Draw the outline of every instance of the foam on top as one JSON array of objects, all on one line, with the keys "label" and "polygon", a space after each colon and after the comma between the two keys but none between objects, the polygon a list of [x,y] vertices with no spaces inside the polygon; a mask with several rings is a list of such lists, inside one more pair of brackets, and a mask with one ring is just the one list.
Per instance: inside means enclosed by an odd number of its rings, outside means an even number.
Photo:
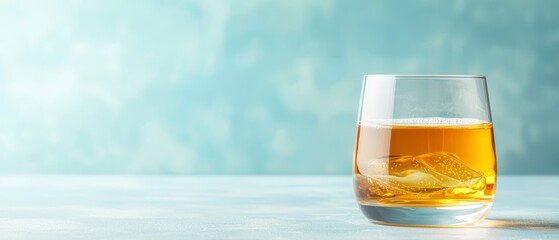
[{"label": "foam on top", "polygon": [[432,118],[413,118],[391,119],[383,119],[365,120],[361,121],[361,125],[366,126],[375,127],[398,126],[455,126],[457,127],[477,125],[491,125],[491,122],[486,121],[477,119],[469,118],[446,118],[434,117]]}]

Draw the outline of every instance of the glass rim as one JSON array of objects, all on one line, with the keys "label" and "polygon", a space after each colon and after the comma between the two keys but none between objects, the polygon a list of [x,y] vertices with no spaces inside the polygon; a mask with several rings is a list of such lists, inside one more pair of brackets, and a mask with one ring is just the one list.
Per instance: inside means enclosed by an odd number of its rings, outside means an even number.
[{"label": "glass rim", "polygon": [[396,74],[365,74],[364,77],[365,79],[372,78],[383,78],[404,79],[413,79],[417,80],[426,79],[486,79],[486,75],[416,75]]}]

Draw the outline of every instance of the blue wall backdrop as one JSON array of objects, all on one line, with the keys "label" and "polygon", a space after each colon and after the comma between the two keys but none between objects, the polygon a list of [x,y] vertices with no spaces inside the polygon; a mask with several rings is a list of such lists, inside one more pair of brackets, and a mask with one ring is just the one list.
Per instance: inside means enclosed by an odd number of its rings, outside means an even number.
[{"label": "blue wall backdrop", "polygon": [[258,174],[350,174],[362,75],[369,73],[430,74],[484,74],[488,77],[495,129],[500,173],[559,174],[559,1],[330,1],[326,0],[284,1],[59,1],[0,1],[0,173],[146,173],[225,174],[251,173]]}]

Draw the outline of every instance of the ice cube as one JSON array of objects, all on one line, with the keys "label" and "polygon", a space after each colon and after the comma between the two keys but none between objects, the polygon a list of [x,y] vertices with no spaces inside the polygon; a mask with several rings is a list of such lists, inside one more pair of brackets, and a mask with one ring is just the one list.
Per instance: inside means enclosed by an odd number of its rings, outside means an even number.
[{"label": "ice cube", "polygon": [[362,193],[367,195],[367,197],[371,197],[371,195],[386,197],[393,197],[399,195],[409,195],[413,193],[407,191],[399,188],[379,179],[380,178],[368,177],[360,174],[356,174],[355,176],[358,188],[361,189]]},{"label": "ice cube", "polygon": [[470,168],[467,164],[460,160],[458,156],[454,154],[446,152],[438,152],[434,153],[429,153],[420,155],[415,157],[415,160],[426,169],[423,171],[429,172],[441,181],[445,183],[446,186],[452,187],[465,186],[478,190],[485,188],[485,178],[483,173]]},{"label": "ice cube", "polygon": [[471,168],[454,154],[446,152],[437,152],[419,155],[414,157],[409,155],[401,156],[389,156],[372,160],[368,165],[367,170],[361,172],[369,178],[369,186],[373,186],[370,190],[376,194],[382,196],[404,194],[429,194],[446,192],[444,194],[468,194],[483,191],[485,188],[485,178],[483,174]]}]

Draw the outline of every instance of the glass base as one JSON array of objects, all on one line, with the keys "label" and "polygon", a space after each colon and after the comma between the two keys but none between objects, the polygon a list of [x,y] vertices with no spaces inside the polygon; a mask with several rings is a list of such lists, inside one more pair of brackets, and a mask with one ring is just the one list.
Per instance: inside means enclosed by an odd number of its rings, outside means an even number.
[{"label": "glass base", "polygon": [[457,225],[472,224],[483,220],[491,208],[492,203],[479,203],[464,205],[433,207],[414,207],[392,206],[368,205],[359,205],[361,210],[368,219],[375,223],[387,225],[412,226],[439,227],[455,226]]}]

